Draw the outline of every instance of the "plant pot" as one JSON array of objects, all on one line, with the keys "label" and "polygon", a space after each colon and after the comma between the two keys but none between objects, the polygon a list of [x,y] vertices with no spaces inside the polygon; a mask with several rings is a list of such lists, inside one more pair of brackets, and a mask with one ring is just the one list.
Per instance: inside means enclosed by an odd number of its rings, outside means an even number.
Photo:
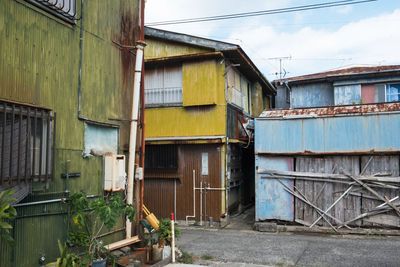
[{"label": "plant pot", "polygon": [[106,265],[107,259],[105,258],[106,259],[99,260],[95,260],[93,261],[91,266],[94,267],[106,267]]}]

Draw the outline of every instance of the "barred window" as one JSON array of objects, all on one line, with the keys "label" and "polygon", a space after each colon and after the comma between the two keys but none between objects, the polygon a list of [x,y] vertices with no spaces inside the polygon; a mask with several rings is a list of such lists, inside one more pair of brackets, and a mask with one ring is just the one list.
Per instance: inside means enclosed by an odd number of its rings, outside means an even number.
[{"label": "barred window", "polygon": [[178,150],[176,145],[145,145],[145,167],[151,169],[178,169]]},{"label": "barred window", "polygon": [[37,182],[46,182],[53,177],[54,171],[53,159],[54,155],[55,117],[51,110],[42,108],[15,103],[0,100],[0,187],[5,188],[17,185],[22,183]]},{"label": "barred window", "polygon": [[66,21],[71,23],[75,23],[76,15],[76,0],[24,0],[38,7],[43,10],[48,12]]}]

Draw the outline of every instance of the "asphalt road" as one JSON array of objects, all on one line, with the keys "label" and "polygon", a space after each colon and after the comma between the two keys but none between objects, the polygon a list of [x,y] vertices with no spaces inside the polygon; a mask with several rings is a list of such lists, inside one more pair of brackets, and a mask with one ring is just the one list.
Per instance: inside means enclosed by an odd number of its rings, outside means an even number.
[{"label": "asphalt road", "polygon": [[302,235],[286,233],[275,234],[258,232],[245,230],[202,230],[182,229],[182,234],[177,244],[181,249],[197,257],[201,257],[205,255],[211,256],[216,259],[215,266],[219,266],[221,262],[242,263],[241,266],[253,264],[275,266],[393,266],[400,266],[400,239],[397,237],[364,237],[318,236]]}]

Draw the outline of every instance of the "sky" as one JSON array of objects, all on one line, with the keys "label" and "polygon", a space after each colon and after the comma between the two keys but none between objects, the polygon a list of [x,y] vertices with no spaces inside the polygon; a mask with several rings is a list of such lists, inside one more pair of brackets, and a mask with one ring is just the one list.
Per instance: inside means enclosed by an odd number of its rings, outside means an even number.
[{"label": "sky", "polygon": [[[265,76],[271,81],[280,77],[285,78],[354,66],[367,66],[400,64],[400,0],[378,0],[374,2],[281,14],[267,15],[226,20],[161,26],[153,26],[157,28],[232,43],[240,45],[245,52]],[[314,4],[329,2],[335,2],[335,0],[240,0],[146,0],[145,13],[145,24],[154,22],[258,11]]]}]

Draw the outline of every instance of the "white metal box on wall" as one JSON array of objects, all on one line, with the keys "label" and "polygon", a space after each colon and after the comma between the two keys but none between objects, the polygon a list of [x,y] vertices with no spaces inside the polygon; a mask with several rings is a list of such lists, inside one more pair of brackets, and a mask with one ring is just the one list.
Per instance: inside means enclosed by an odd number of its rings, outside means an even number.
[{"label": "white metal box on wall", "polygon": [[126,179],[125,164],[125,155],[108,154],[104,156],[104,191],[120,191],[125,190]]}]

